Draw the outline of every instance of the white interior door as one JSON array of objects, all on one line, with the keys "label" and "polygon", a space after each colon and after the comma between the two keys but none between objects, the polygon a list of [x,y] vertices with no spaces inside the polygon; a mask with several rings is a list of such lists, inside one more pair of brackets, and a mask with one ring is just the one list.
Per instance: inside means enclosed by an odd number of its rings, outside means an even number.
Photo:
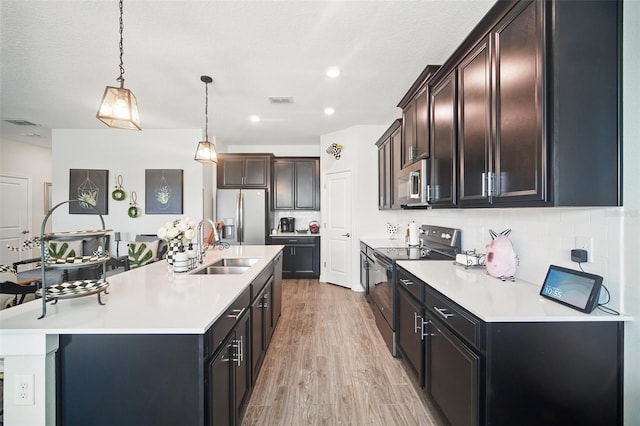
[{"label": "white interior door", "polygon": [[325,199],[327,204],[325,226],[323,233],[322,243],[327,245],[325,252],[326,258],[325,281],[342,286],[352,288],[352,254],[351,221],[352,179],[350,170],[336,173],[327,174]]},{"label": "white interior door", "polygon": [[7,248],[7,245],[21,247],[22,242],[26,239],[33,237],[31,230],[31,211],[30,178],[5,175],[0,175],[0,264],[9,265],[16,261],[26,258],[32,257],[32,251],[12,251]]}]

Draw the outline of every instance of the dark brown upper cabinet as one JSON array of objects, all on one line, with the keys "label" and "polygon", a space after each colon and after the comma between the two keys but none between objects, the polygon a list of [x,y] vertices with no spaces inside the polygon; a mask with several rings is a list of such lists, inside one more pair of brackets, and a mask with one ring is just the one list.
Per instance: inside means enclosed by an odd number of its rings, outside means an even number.
[{"label": "dark brown upper cabinet", "polygon": [[543,133],[544,60],[543,49],[543,11],[541,2],[522,2],[505,15],[482,41],[465,56],[458,66],[458,104],[459,118],[458,122],[460,206],[480,206],[505,204],[510,205],[521,203],[543,204],[548,202],[548,190],[546,186],[548,171],[546,138]]},{"label": "dark brown upper cabinet", "polygon": [[395,179],[401,167],[401,140],[402,120],[399,119],[394,121],[376,143],[378,150],[378,210],[384,209],[399,208],[396,198],[394,185]]},{"label": "dark brown upper cabinet", "polygon": [[403,168],[411,164],[420,159],[428,157],[430,152],[429,141],[429,88],[427,82],[437,70],[439,66],[433,65],[428,65],[401,100],[397,106],[403,109],[402,118],[402,136],[401,140],[402,146],[401,152],[402,154],[401,163]]},{"label": "dark brown upper cabinet", "polygon": [[270,181],[270,169],[272,156],[268,154],[263,155],[247,154],[219,154],[217,168],[217,185],[219,189],[238,188],[263,188],[268,189]]},{"label": "dark brown upper cabinet", "polygon": [[431,166],[431,175],[428,187],[429,193],[430,205],[434,207],[454,207],[457,201],[456,192],[457,185],[456,122],[456,87],[455,70],[431,88],[430,109],[430,116],[431,124],[430,128],[431,150],[430,160]]},{"label": "dark brown upper cabinet", "polygon": [[620,107],[621,58],[620,54],[621,2],[601,0],[587,1],[524,1],[500,1],[494,6],[432,78],[429,84],[435,86],[453,71],[457,71],[457,90],[458,200],[461,207],[506,206],[622,206],[621,175]]},{"label": "dark brown upper cabinet", "polygon": [[492,156],[491,115],[491,66],[488,36],[471,52],[463,59],[458,68],[458,136],[459,158],[459,201],[461,206],[469,204],[488,204],[490,200],[487,189],[487,177],[490,170],[489,166]]},{"label": "dark brown upper cabinet", "polygon": [[320,206],[319,159],[315,157],[311,158],[277,158],[273,160],[272,210],[319,210]]}]

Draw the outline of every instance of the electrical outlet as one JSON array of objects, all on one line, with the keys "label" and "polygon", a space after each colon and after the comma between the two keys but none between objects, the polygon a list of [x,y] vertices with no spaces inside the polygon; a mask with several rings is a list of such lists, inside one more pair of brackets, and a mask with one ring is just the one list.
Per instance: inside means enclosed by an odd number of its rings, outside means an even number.
[{"label": "electrical outlet", "polygon": [[14,401],[15,405],[35,405],[34,394],[34,374],[15,374],[14,391]]},{"label": "electrical outlet", "polygon": [[579,249],[586,250],[588,254],[588,263],[592,263],[593,255],[594,257],[593,248],[593,240],[591,237],[577,236],[575,238],[575,247],[573,248]]}]

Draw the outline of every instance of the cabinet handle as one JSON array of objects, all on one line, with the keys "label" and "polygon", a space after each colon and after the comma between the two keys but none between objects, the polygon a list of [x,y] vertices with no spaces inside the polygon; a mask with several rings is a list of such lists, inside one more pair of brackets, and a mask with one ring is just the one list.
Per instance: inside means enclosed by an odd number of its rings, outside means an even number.
[{"label": "cabinet handle", "polygon": [[433,334],[426,333],[427,326],[432,322],[430,320],[426,320],[426,322],[423,318],[421,325],[421,340],[425,340],[425,336],[426,337]]},{"label": "cabinet handle", "polygon": [[400,279],[401,283],[405,285],[406,286],[414,285],[414,284],[411,280],[407,279]]},{"label": "cabinet handle", "polygon": [[417,314],[417,312],[414,312],[414,334],[418,334],[419,328],[421,327],[418,323],[418,322],[419,317],[422,323],[422,317]]},{"label": "cabinet handle", "polygon": [[247,308],[244,308],[240,309],[233,309],[230,314],[227,315],[227,317],[235,319],[238,319],[243,314],[246,309]]},{"label": "cabinet handle", "polygon": [[488,174],[487,172],[487,178],[488,196],[492,196],[496,194],[496,192],[494,188],[494,177],[495,177],[493,172],[489,172]]},{"label": "cabinet handle", "polygon": [[262,301],[262,306],[264,309],[268,309],[269,307],[269,299],[270,295],[269,293],[265,293],[263,296]]},{"label": "cabinet handle", "polygon": [[232,361],[239,367],[241,363],[241,359],[242,355],[240,347],[241,347],[241,340],[233,340],[231,345],[234,350],[234,355]]},{"label": "cabinet handle", "polygon": [[437,312],[446,319],[447,319],[454,316],[454,315],[455,314],[446,312],[446,308],[439,308],[434,306],[434,310]]},{"label": "cabinet handle", "polygon": [[487,195],[487,184],[486,186],[487,173],[483,172],[481,177],[482,191],[482,197],[486,197]]}]

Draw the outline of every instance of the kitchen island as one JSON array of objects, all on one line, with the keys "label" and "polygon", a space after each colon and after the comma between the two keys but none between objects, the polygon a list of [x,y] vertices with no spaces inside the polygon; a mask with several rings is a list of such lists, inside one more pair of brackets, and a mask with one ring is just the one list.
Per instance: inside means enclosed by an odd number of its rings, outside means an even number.
[{"label": "kitchen island", "polygon": [[588,315],[546,299],[539,295],[541,285],[520,280],[504,282],[487,274],[484,268],[469,268],[447,261],[425,262],[400,260],[396,286],[398,297],[398,347],[403,359],[426,394],[442,412],[452,425],[619,425],[623,425],[623,350],[624,322],[633,319],[625,315],[612,315],[596,310]]},{"label": "kitchen island", "polygon": [[[102,296],[103,306],[92,296],[60,301],[56,305],[49,304],[46,317],[38,321],[41,305],[39,301],[26,303],[0,312],[0,355],[4,360],[5,381],[4,385],[5,423],[25,425],[76,424],[90,418],[89,424],[187,424],[201,425],[211,421],[211,381],[205,377],[213,371],[208,364],[228,342],[227,335],[219,336],[217,324],[224,322],[239,299],[245,303],[232,318],[245,317],[257,338],[256,330],[264,330],[259,343],[266,347],[278,317],[267,326],[262,311],[273,304],[262,300],[266,293],[272,298],[272,282],[280,280],[280,270],[275,261],[281,261],[282,246],[232,246],[225,250],[208,249],[202,266],[186,274],[173,273],[164,260],[110,277],[108,294]],[[251,257],[260,259],[244,273],[235,275],[216,275],[196,274],[199,270],[221,258]],[[17,381],[32,380],[33,401],[17,401],[13,391]],[[246,360],[251,372],[251,346],[246,339]],[[229,395],[230,405],[235,397]]]}]

